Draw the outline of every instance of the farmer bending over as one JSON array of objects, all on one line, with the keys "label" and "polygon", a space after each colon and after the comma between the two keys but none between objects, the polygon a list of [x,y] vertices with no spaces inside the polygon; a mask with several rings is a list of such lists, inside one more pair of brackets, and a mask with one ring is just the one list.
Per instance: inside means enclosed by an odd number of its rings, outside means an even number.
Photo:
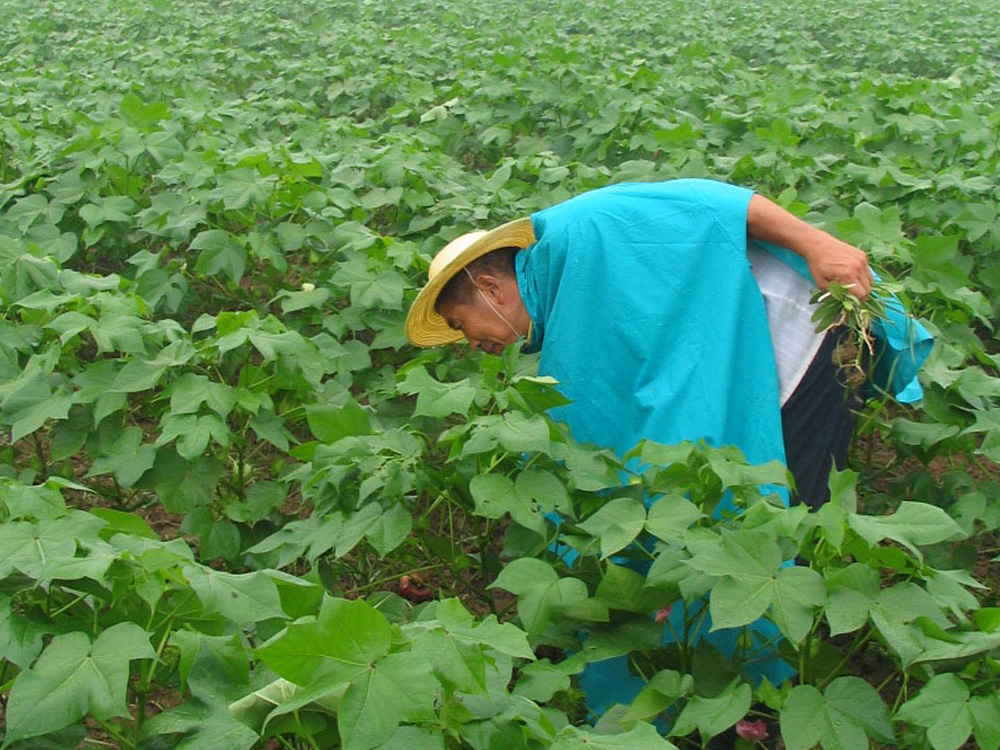
[{"label": "farmer bending over", "polygon": [[[644,438],[666,444],[702,439],[713,446],[737,445],[752,465],[779,459],[790,467],[799,499],[814,507],[826,500],[830,463],[843,464],[854,422],[831,356],[837,337],[815,333],[809,300],[815,285],[824,290],[833,279],[850,287],[859,298],[867,297],[873,281],[864,252],[810,225],[750,190],[706,180],[678,180],[669,182],[620,184],[595,190],[488,232],[472,232],[450,242],[432,261],[428,281],[411,308],[405,325],[409,341],[419,346],[443,345],[465,337],[472,348],[495,353],[523,338],[525,351],[540,351],[539,374],[553,376],[572,403],[552,412],[567,423],[575,437],[624,453]],[[795,271],[786,248],[796,254],[802,267]]]},{"label": "farmer bending over", "polygon": [[[523,338],[525,350],[539,352],[539,373],[554,377],[571,404],[552,410],[552,417],[566,421],[575,437],[624,453],[644,438],[666,444],[702,439],[714,446],[737,445],[752,465],[780,459],[790,467],[799,499],[814,507],[826,500],[830,462],[844,462],[854,420],[830,357],[837,337],[815,333],[809,302],[813,287],[839,281],[863,298],[871,291],[872,275],[863,252],[811,226],[749,190],[705,180],[680,180],[662,183],[620,184],[590,192],[491,231],[466,234],[449,243],[432,261],[428,282],[416,299],[405,322],[408,339],[418,346],[443,345],[465,337],[473,348],[495,353]],[[588,664],[578,679],[590,710],[598,716],[615,703],[629,704],[643,684],[630,674],[625,656]],[[761,619],[750,626],[761,649],[752,678],[779,684],[794,673],[772,650],[780,635],[773,623]],[[930,343],[915,340],[906,324],[890,331],[891,347],[920,361],[892,372],[893,386],[919,389],[914,374]],[[707,631],[706,639],[727,653],[736,647],[731,630]],[[683,625],[684,607],[674,607],[675,630]]]}]

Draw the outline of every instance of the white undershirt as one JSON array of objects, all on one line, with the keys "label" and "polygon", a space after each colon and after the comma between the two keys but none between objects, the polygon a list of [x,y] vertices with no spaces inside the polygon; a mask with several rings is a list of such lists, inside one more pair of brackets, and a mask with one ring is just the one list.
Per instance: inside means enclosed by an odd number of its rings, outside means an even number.
[{"label": "white undershirt", "polygon": [[751,270],[763,295],[775,358],[780,390],[780,402],[783,406],[797,387],[820,347],[825,334],[816,332],[811,317],[816,307],[808,302],[814,291],[812,282],[765,250],[750,247],[748,251]]}]

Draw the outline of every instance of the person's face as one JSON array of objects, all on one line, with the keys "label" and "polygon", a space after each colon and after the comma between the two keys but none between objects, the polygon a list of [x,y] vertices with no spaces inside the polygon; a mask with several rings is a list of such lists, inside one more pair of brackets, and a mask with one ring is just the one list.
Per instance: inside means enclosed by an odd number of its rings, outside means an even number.
[{"label": "person's face", "polygon": [[[519,336],[501,316],[506,316],[508,320],[516,319],[518,310],[509,289],[505,295],[503,288],[486,280],[477,286],[479,290],[470,304],[458,303],[440,305],[439,312],[451,328],[462,332],[473,350],[481,350],[493,354],[499,354],[508,346],[516,342]],[[488,298],[493,307],[487,303]]]}]

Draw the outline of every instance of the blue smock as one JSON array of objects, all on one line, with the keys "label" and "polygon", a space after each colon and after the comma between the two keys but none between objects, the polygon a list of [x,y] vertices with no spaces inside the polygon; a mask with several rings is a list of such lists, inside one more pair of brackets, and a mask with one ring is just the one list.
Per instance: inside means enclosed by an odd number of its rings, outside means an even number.
[{"label": "blue smock", "polygon": [[667,182],[619,184],[586,193],[531,216],[537,242],[516,257],[519,292],[533,323],[531,349],[540,349],[539,374],[554,376],[572,403],[552,410],[551,417],[567,422],[576,438],[625,452],[644,438],[668,444],[699,438],[714,446],[737,445],[752,465],[784,459],[777,377],[763,299],[751,273],[747,253],[746,213],[753,191],[708,180],[680,180]]}]

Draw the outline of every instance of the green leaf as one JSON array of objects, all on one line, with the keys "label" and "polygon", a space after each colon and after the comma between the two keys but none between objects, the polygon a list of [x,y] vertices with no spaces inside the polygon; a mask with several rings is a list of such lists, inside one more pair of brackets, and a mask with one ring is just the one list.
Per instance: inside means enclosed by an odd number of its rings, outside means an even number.
[{"label": "green leaf", "polygon": [[451,637],[450,633],[443,630],[434,630],[419,638],[413,645],[413,652],[421,655],[426,661],[439,681],[451,691],[486,694],[487,689],[486,673],[487,658],[481,649],[470,644],[463,643]]},{"label": "green leaf", "polygon": [[98,353],[117,352],[136,355],[145,355],[145,346],[142,334],[144,323],[141,318],[131,314],[125,315],[102,315],[98,324],[92,327],[91,331],[98,348]]},{"label": "green leaf", "polygon": [[181,531],[197,537],[199,541],[200,560],[209,561],[221,557],[231,562],[235,560],[240,550],[241,538],[239,530],[228,518],[217,518],[210,507],[200,506],[186,514],[181,525]]},{"label": "green leaf", "polygon": [[389,189],[378,187],[374,187],[368,190],[361,198],[361,206],[367,210],[373,210],[388,205],[392,205],[398,203],[403,194],[403,189],[397,186]]},{"label": "green leaf", "polygon": [[207,612],[217,614],[228,620],[241,625],[253,624],[272,618],[285,618],[279,595],[273,580],[261,571],[243,574],[226,573],[202,566],[185,566],[182,571]]},{"label": "green leaf", "polygon": [[324,287],[292,291],[283,290],[276,295],[275,300],[280,300],[282,313],[287,314],[312,308],[322,309],[332,296],[331,291]]},{"label": "green leaf", "polygon": [[913,656],[906,654],[909,663],[916,663],[965,659],[987,653],[1000,647],[1000,633],[991,633],[943,631],[939,624],[922,617],[917,622],[931,636],[921,641],[921,651]]},{"label": "green leaf", "polygon": [[86,727],[81,724],[55,732],[49,733],[43,736],[33,737],[4,746],[10,750],[62,750],[79,747],[86,739]]},{"label": "green leaf", "polygon": [[414,415],[440,418],[455,414],[467,415],[476,393],[476,388],[467,380],[451,383],[442,383],[432,378],[422,366],[410,370],[398,389],[401,393],[418,395]]},{"label": "green leaf", "polygon": [[232,497],[226,505],[224,512],[227,518],[239,522],[253,524],[257,523],[265,519],[280,508],[285,502],[288,495],[286,487],[278,483],[264,480],[254,482],[247,491],[244,498]]},{"label": "green leaf", "polygon": [[365,533],[367,540],[381,557],[385,558],[405,541],[412,529],[413,515],[402,505],[397,503],[391,505],[381,514],[377,520]]},{"label": "green leaf", "polygon": [[716,576],[744,577],[756,580],[773,578],[781,566],[781,551],[776,542],[764,531],[751,530],[727,531],[723,532],[720,542],[716,545],[706,546],[695,554],[687,564],[694,569]]},{"label": "green leaf", "polygon": [[610,608],[645,614],[650,613],[662,605],[664,599],[663,594],[655,590],[644,588],[645,578],[638,573],[626,567],[609,563],[594,595]]},{"label": "green leaf", "polygon": [[556,612],[588,599],[587,584],[576,578],[559,578],[552,566],[536,558],[520,558],[506,565],[490,588],[499,587],[518,595],[518,614],[528,634],[541,633],[546,629]]},{"label": "green leaf", "polygon": [[170,635],[170,645],[179,650],[178,671],[183,688],[188,690],[189,682],[194,682],[194,692],[200,692],[199,687],[208,679],[218,678],[233,686],[240,686],[248,681],[250,672],[246,649],[237,634],[221,636],[209,636],[192,630],[177,630]]},{"label": "green leaf", "polygon": [[517,453],[549,450],[550,444],[549,429],[544,417],[537,415],[526,415],[519,412],[511,412],[496,416],[477,419],[473,437],[463,445],[463,454],[467,455],[491,451],[498,445],[509,451]]},{"label": "green leaf", "polygon": [[80,216],[91,228],[105,222],[121,222],[126,223],[131,222],[136,203],[127,196],[117,196],[113,195],[98,199],[95,203],[86,204],[80,208]]},{"label": "green leaf", "polygon": [[367,435],[373,434],[372,426],[367,412],[354,399],[350,399],[341,407],[320,404],[308,406],[306,412],[310,429],[315,437],[321,442],[327,444],[332,444],[345,437]]},{"label": "green leaf", "polygon": [[937,422],[918,422],[902,418],[897,418],[892,421],[892,431],[893,437],[906,444],[921,447],[926,450],[931,450],[938,444],[959,434],[961,430],[957,425]]},{"label": "green leaf", "polygon": [[210,197],[222,200],[226,210],[240,209],[265,202],[269,194],[274,177],[263,177],[256,169],[242,168],[237,168],[218,175],[217,180],[218,187],[209,193]]},{"label": "green leaf", "polygon": [[55,518],[66,514],[66,503],[61,493],[55,487],[47,485],[27,486],[14,481],[10,482],[0,479],[0,500],[6,507],[11,519],[32,518],[39,520],[46,518]]},{"label": "green leaf", "polygon": [[344,750],[371,750],[391,738],[402,721],[414,723],[435,720],[434,702],[436,690],[435,681],[427,678],[431,674],[430,665],[416,653],[393,653],[377,662],[373,668],[366,669],[353,681],[344,694],[338,711],[338,724]]},{"label": "green leaf", "polygon": [[393,635],[392,628],[384,616],[364,601],[327,598],[323,604],[318,618],[311,620],[307,618],[288,625],[286,629],[257,649],[257,655],[277,674],[299,685],[307,685],[321,681],[328,683],[346,683],[370,669],[372,665],[389,651]]},{"label": "green leaf", "polygon": [[402,725],[398,727],[392,736],[383,744],[379,746],[379,750],[445,750],[445,742],[444,735],[438,732],[413,726]]},{"label": "green leaf", "polygon": [[642,723],[627,732],[620,734],[600,734],[588,727],[566,727],[551,746],[551,750],[677,750],[676,746],[662,737],[652,725]]},{"label": "green leaf", "polygon": [[781,569],[775,583],[771,609],[774,620],[785,636],[794,644],[802,643],[812,628],[815,610],[827,603],[827,594],[822,575],[811,568],[793,566]]},{"label": "green leaf", "polygon": [[984,696],[975,696],[970,699],[969,708],[971,713],[974,732],[980,750],[998,750],[1000,746],[1000,695],[995,694]]},{"label": "green leaf", "polygon": [[878,571],[868,566],[857,563],[853,563],[846,568],[831,576],[826,583],[829,594],[826,616],[832,635],[838,635],[859,630],[868,620],[870,611],[879,594],[880,586]]},{"label": "green leaf", "polygon": [[536,505],[537,509],[543,512],[548,512],[553,510],[571,513],[572,508],[568,492],[565,486],[556,475],[549,471],[531,468],[518,473],[515,482],[515,489],[518,495]]},{"label": "green leaf", "polygon": [[504,476],[496,474],[481,474],[472,478],[469,484],[469,489],[476,506],[476,513],[486,518],[500,518],[509,513],[514,520],[522,526],[540,533],[544,532],[544,521],[538,504],[532,496],[520,491],[517,484]]},{"label": "green leaf", "polygon": [[788,750],[808,750],[820,743],[825,750],[868,750],[870,737],[881,742],[893,742],[894,740],[885,705],[873,687],[858,677],[841,677],[831,682],[824,695],[811,685],[801,685],[792,689],[782,707],[780,717],[781,732]]},{"label": "green leaf", "polygon": [[375,529],[383,513],[381,506],[377,503],[369,503],[362,506],[360,510],[349,517],[340,529],[336,540],[335,557],[340,558],[347,554],[371,531]]},{"label": "green leaf", "polygon": [[862,727],[871,739],[881,742],[894,743],[894,735],[888,719],[887,708],[875,688],[860,678],[849,676],[835,679],[827,688],[824,694],[824,701],[835,730],[839,725],[837,719]]},{"label": "green leaf", "polygon": [[350,299],[353,306],[360,309],[397,310],[402,310],[403,293],[406,283],[402,276],[395,271],[383,269],[376,273],[367,274],[365,279],[352,282],[350,286]]},{"label": "green leaf", "polygon": [[259,740],[256,732],[239,722],[230,711],[229,702],[248,691],[248,657],[237,637],[206,639],[199,634],[180,640],[181,633],[174,634],[182,648],[182,663],[186,663],[187,682],[191,695],[181,704],[156,715],[145,722],[140,733],[141,746],[157,747],[162,744],[175,750],[200,750],[207,748],[222,750],[250,750]]},{"label": "green leaf", "polygon": [[921,690],[919,694],[901,706],[895,718],[926,728],[928,738],[934,750],[956,750],[963,745],[973,730],[973,716],[969,705],[970,695],[969,690],[956,674],[941,674],[933,677]]},{"label": "green leaf", "polygon": [[549,446],[549,429],[544,417],[537,415],[528,415],[517,412],[511,412],[503,415],[495,433],[497,439],[502,447],[509,451],[520,452],[545,451]]},{"label": "green leaf", "polygon": [[616,498],[609,501],[587,519],[579,524],[584,531],[600,539],[602,560],[623,549],[635,540],[644,527],[646,520],[646,510],[641,502],[628,498]]},{"label": "green leaf", "polygon": [[199,415],[165,413],[161,423],[161,432],[156,442],[157,447],[166,445],[176,440],[176,450],[184,458],[192,462],[204,453],[211,441],[223,448],[228,448],[232,436],[226,423],[215,414]]},{"label": "green leaf", "polygon": [[992,633],[1000,629],[1000,608],[996,607],[983,607],[973,612],[973,618],[978,628],[984,632],[988,633]]},{"label": "green leaf", "polygon": [[27,669],[43,649],[44,637],[50,632],[50,628],[30,616],[15,610],[7,596],[0,594],[0,659],[5,659],[23,669]]},{"label": "green leaf", "polygon": [[691,693],[695,687],[691,675],[685,675],[673,670],[661,670],[652,677],[632,703],[622,721],[649,721],[670,707],[680,698]]},{"label": "green leaf", "polygon": [[170,388],[170,411],[175,414],[193,414],[198,412],[202,404],[205,404],[221,418],[225,418],[237,403],[237,397],[235,389],[222,383],[212,382],[205,376],[188,372],[178,378]]},{"label": "green leaf", "polygon": [[647,531],[662,540],[669,541],[676,539],[680,536],[692,525],[705,516],[700,509],[686,498],[680,495],[669,494],[655,500],[649,509],[645,527]]},{"label": "green leaf", "polygon": [[[131,393],[151,389],[158,385],[161,378],[169,370],[186,364],[194,355],[194,350],[190,343],[182,340],[171,344],[160,351],[153,360],[132,359],[119,371],[111,383],[101,383],[100,387],[112,393]],[[100,421],[96,414],[95,421]]]},{"label": "green leaf", "polygon": [[310,720],[312,714],[328,714],[334,716],[345,688],[344,686],[325,686],[302,688],[286,680],[280,678],[230,704],[229,709],[232,717],[251,728],[259,735],[283,733],[303,733],[311,736],[315,730]]},{"label": "green leaf", "polygon": [[153,468],[144,476],[142,484],[153,488],[165,509],[172,513],[185,513],[199,507],[211,504],[214,499],[217,485],[226,472],[225,466],[211,456],[199,457],[192,461],[185,460],[173,448],[166,448],[157,452]]},{"label": "green leaf", "polygon": [[96,458],[86,476],[91,477],[111,473],[123,488],[130,488],[154,465],[156,458],[156,448],[150,444],[142,444],[143,433],[140,427],[132,426],[124,429],[120,435],[107,449],[104,453]]},{"label": "green leaf", "polygon": [[852,529],[873,546],[884,539],[891,539],[905,546],[922,559],[919,547],[946,541],[964,538],[965,535],[960,526],[941,508],[920,502],[903,501],[892,515],[884,516],[869,516],[850,514],[848,522]]},{"label": "green leaf", "polygon": [[247,554],[266,554],[274,552],[277,554],[276,567],[284,567],[300,557],[305,556],[312,564],[320,556],[336,545],[343,525],[343,519],[340,513],[323,516],[315,513],[308,518],[289,522],[276,532],[247,550]]},{"label": "green leaf", "polygon": [[218,274],[225,273],[234,284],[239,282],[245,271],[247,260],[246,248],[235,241],[229,233],[223,230],[214,229],[202,231],[195,237],[190,246],[191,250],[200,251],[194,269],[207,276],[214,276]]},{"label": "green leaf", "polygon": [[284,422],[271,409],[261,409],[258,413],[250,418],[248,425],[256,434],[260,438],[268,442],[280,450],[285,452],[289,451],[290,446],[295,437],[285,426]]},{"label": "green leaf", "polygon": [[557,693],[568,691],[571,685],[569,675],[546,660],[527,664],[520,669],[517,682],[512,694],[524,697],[539,703],[551,701]]},{"label": "green leaf", "polygon": [[123,97],[119,110],[124,120],[137,127],[147,128],[156,124],[169,116],[169,109],[167,103],[162,101],[155,101],[146,103],[134,93],[130,92]]},{"label": "green leaf", "polygon": [[0,415],[0,423],[11,427],[11,441],[16,442],[39,429],[50,419],[65,420],[74,401],[73,395],[58,388],[54,391],[50,386],[50,377],[42,372],[37,372],[27,378],[3,399]]},{"label": "green leaf", "polygon": [[694,695],[684,708],[671,730],[671,736],[685,736],[697,729],[704,740],[714,737],[746,716],[751,704],[752,692],[750,685],[733,682],[718,697],[710,698]]},{"label": "green leaf", "polygon": [[[0,580],[6,578],[14,570],[18,570],[30,578],[37,580],[46,578],[50,572],[59,567],[66,577],[77,578],[93,574],[97,579],[111,561],[94,558],[100,569],[94,570],[87,566],[87,558],[76,556],[78,538],[99,543],[98,531],[104,525],[99,519],[81,511],[74,511],[69,514],[55,518],[41,520],[37,524],[26,522],[7,523],[0,525]],[[75,567],[77,575],[69,575]]]},{"label": "green leaf", "polygon": [[97,507],[92,509],[88,512],[104,521],[105,525],[100,532],[100,537],[108,542],[113,535],[119,533],[143,537],[149,539],[159,540],[159,536],[154,532],[142,517],[133,512],[120,511],[114,509]]},{"label": "green leaf", "polygon": [[[824,721],[818,717],[824,716],[823,695],[812,685],[800,685],[793,688],[785,700],[781,710],[780,719],[781,735],[788,750],[809,750],[819,744],[825,728]],[[867,750],[868,744],[865,738],[863,748]]]},{"label": "green leaf", "polygon": [[781,564],[781,552],[776,542],[763,531],[725,531],[720,542],[704,546],[686,563],[696,570],[716,576],[723,576],[711,591],[710,606],[714,629],[743,626],[750,623],[766,611],[775,597],[778,575]]},{"label": "green leaf", "polygon": [[55,636],[33,666],[19,675],[12,687],[6,713],[7,727],[6,742],[45,734],[71,725],[89,715],[101,721],[128,714],[126,692],[130,660],[155,658],[148,633],[133,623],[123,622],[106,629],[92,644],[86,633],[75,632]]},{"label": "green leaf", "polygon": [[437,603],[436,613],[438,620],[452,638],[465,643],[485,646],[497,652],[521,659],[534,659],[526,634],[512,623],[499,623],[495,615],[490,615],[477,622],[458,599],[446,599]]}]

